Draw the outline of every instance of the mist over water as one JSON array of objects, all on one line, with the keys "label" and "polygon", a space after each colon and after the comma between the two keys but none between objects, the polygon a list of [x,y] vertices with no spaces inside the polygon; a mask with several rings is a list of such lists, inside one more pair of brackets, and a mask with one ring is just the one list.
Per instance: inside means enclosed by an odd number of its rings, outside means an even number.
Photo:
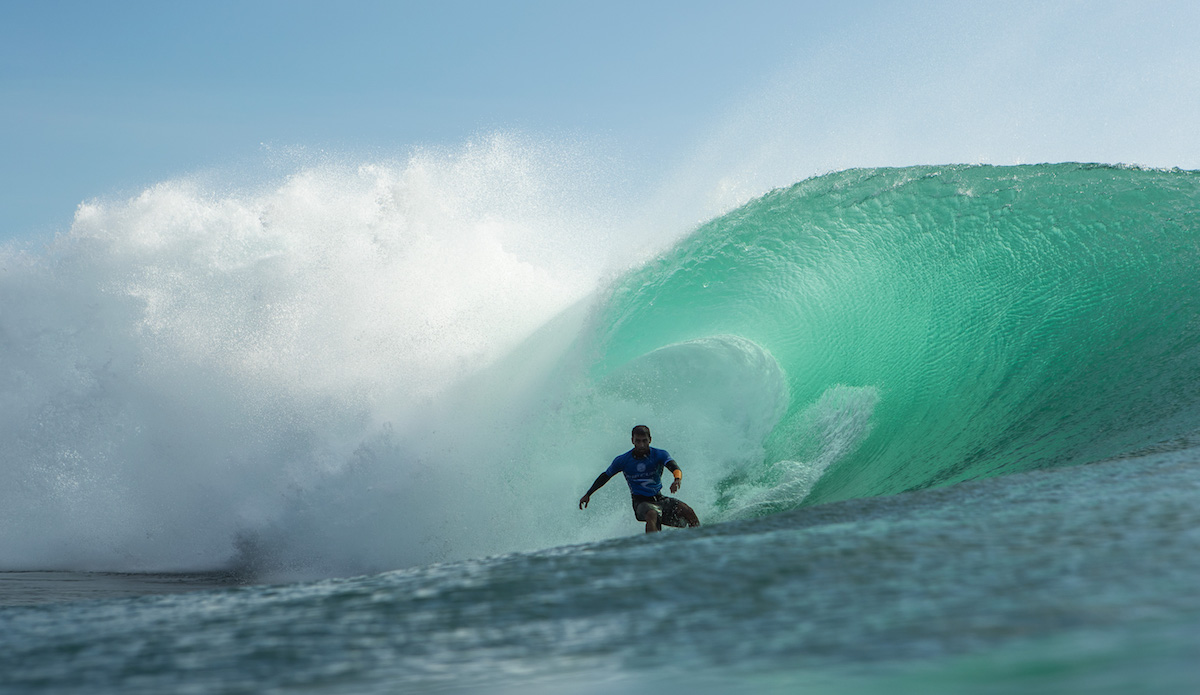
[{"label": "mist over water", "polygon": [[[557,149],[496,135],[445,152],[420,152],[403,162],[303,166],[277,184],[221,190],[188,180],[162,182],[127,201],[82,204],[71,229],[40,255],[8,247],[0,251],[1,437],[4,441],[2,555],[5,568],[156,570],[240,567],[343,574],[542,544],[525,536],[523,510],[533,497],[563,492],[527,489],[541,473],[525,473],[516,495],[496,491],[506,473],[497,457],[528,457],[530,442],[519,412],[511,393],[492,403],[466,384],[553,317],[586,298],[620,258],[613,257],[615,221],[594,176],[564,146]],[[522,357],[512,369],[536,371],[542,367]]]}]

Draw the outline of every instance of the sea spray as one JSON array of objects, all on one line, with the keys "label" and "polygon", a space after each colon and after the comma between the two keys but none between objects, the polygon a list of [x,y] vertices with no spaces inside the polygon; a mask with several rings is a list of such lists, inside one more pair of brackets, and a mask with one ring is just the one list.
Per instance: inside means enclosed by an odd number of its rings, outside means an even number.
[{"label": "sea spray", "polygon": [[[615,215],[601,214],[603,193],[568,154],[497,136],[446,152],[419,152],[402,163],[303,166],[280,183],[228,190],[187,180],[163,182],[126,201],[81,204],[72,228],[40,254],[0,249],[0,350],[2,470],[0,560],[6,568],[149,570],[279,567],[333,574],[381,569],[502,548],[461,542],[460,526],[491,516],[480,488],[497,474],[495,456],[461,455],[481,436],[464,409],[447,413],[445,396],[591,290],[612,259],[606,249]],[[473,404],[484,413],[512,407],[512,403]],[[515,442],[491,440],[499,452]]]}]

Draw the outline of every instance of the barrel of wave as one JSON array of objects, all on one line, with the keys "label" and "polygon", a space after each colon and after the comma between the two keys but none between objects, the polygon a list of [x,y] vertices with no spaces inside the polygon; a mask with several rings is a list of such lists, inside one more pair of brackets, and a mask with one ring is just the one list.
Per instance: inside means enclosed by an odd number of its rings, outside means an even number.
[{"label": "barrel of wave", "polygon": [[596,387],[590,420],[608,422],[652,422],[656,445],[667,448],[686,470],[687,489],[682,494],[709,521],[752,517],[797,506],[803,501],[822,474],[832,464],[856,449],[871,431],[873,410],[879,398],[874,388],[835,385],[786,424],[799,452],[801,439],[805,443],[803,460],[772,460],[763,444],[788,413],[789,399],[786,375],[774,357],[755,342],[733,335],[716,335],[666,346],[632,360],[605,377]]},{"label": "barrel of wave", "polygon": [[1189,289],[1200,279],[1200,248],[1196,240],[1200,178],[1194,173],[1065,164],[1012,167],[924,167],[840,172],[775,191],[703,226],[657,260],[631,274],[615,289],[602,325],[603,358],[594,367],[599,376],[619,373],[629,363],[660,348],[719,335],[737,335],[774,357],[785,382],[786,404],[761,441],[760,471],[784,462],[811,462],[821,458],[821,438],[812,436],[812,408],[841,384],[862,390],[856,412],[871,412],[863,439],[830,464],[806,498],[811,502],[890,493],[996,474],[1098,460],[1200,425],[1197,391],[1185,385],[1200,383],[1200,361],[1184,359],[1197,353],[1200,302]]}]

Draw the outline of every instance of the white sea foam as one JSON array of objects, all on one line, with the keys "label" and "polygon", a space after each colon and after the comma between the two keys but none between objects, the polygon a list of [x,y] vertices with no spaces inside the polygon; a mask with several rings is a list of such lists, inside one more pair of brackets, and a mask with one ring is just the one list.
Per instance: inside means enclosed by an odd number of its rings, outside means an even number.
[{"label": "white sea foam", "polygon": [[873,415],[881,397],[876,387],[853,387],[839,384],[829,388],[812,404],[798,413],[780,428],[791,441],[788,448],[812,453],[803,460],[781,460],[774,463],[767,474],[740,483],[727,492],[730,501],[723,515],[728,518],[750,517],[800,505],[830,466],[854,453],[874,428]]},{"label": "white sea foam", "polygon": [[476,544],[461,542],[461,527],[497,516],[481,486],[496,483],[496,461],[480,460],[481,452],[513,444],[486,431],[497,404],[473,405],[461,387],[555,315],[587,297],[612,262],[611,214],[592,174],[568,152],[495,136],[446,152],[420,152],[402,162],[303,166],[279,183],[224,191],[190,180],[167,181],[126,200],[82,204],[71,229],[40,254],[0,248],[0,515],[0,562],[6,568],[161,570],[275,564],[331,573],[390,567],[480,551]]}]

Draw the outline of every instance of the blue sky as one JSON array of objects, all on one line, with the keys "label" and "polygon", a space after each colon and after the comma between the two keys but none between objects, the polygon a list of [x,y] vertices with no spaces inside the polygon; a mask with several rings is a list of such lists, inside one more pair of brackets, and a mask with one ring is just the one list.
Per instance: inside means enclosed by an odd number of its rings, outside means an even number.
[{"label": "blue sky", "polygon": [[1193,124],[1200,101],[1200,67],[1191,33],[1200,23],[1200,3],[1178,2],[604,2],[247,2],[9,2],[0,7],[0,238],[43,239],[68,229],[75,207],[84,199],[128,196],[158,181],[206,169],[233,169],[262,158],[267,148],[317,148],[350,157],[399,156],[413,146],[450,146],[490,130],[596,139],[652,178],[676,179],[701,170],[709,179],[735,178],[751,192],[845,166],[895,165],[955,161],[1007,163],[1077,159],[1200,168],[1200,143]]}]

